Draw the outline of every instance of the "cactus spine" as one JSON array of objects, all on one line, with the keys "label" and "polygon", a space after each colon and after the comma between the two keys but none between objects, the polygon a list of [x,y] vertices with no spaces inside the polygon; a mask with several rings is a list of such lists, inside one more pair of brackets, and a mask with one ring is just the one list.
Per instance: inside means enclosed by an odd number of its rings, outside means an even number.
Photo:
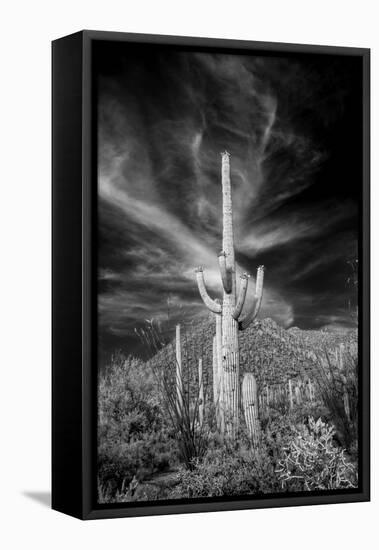
[{"label": "cactus spine", "polygon": [[260,428],[258,416],[258,393],[256,379],[252,373],[246,373],[244,376],[242,386],[242,395],[244,415],[249,435],[255,448],[258,444]]},{"label": "cactus spine", "polygon": [[202,265],[195,271],[200,295],[207,308],[216,315],[216,351],[220,377],[219,385],[221,396],[220,400],[222,420],[222,434],[225,429],[228,436],[234,439],[238,428],[240,395],[239,386],[239,352],[238,331],[246,329],[258,314],[262,298],[264,270],[263,266],[258,266],[254,302],[251,310],[243,317],[242,312],[245,301],[249,277],[246,273],[242,275],[237,297],[235,256],[234,249],[232,201],[231,190],[229,153],[225,152],[222,155],[222,166],[221,171],[223,206],[223,249],[218,258],[223,288],[223,301],[214,300],[209,296],[205,286],[204,275]]}]

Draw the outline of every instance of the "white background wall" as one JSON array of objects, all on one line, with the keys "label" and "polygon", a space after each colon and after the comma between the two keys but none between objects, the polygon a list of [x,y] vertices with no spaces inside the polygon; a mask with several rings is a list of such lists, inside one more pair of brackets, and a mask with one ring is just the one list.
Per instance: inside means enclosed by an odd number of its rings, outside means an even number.
[{"label": "white background wall", "polygon": [[178,1],[111,0],[17,1],[2,3],[1,13],[0,114],[1,153],[0,185],[1,330],[0,433],[0,542],[5,549],[20,548],[140,548],[166,549],[173,548],[290,548],[327,549],[335,547],[346,549],[373,548],[377,545],[379,509],[377,497],[378,461],[377,445],[378,391],[375,369],[378,349],[374,331],[378,329],[378,286],[374,281],[378,275],[378,257],[374,249],[372,262],[373,338],[373,406],[373,502],[327,506],[99,521],[84,523],[52,511],[27,493],[37,493],[45,502],[50,483],[50,96],[50,40],[83,28],[163,34],[173,34],[258,40],[368,47],[372,48],[372,194],[373,208],[372,239],[375,245],[379,227],[378,194],[376,183],[378,168],[378,132],[377,105],[379,69],[377,54],[379,49],[378,17],[373,0],[320,0],[309,2],[302,0],[264,0],[260,2],[237,0],[212,2],[204,0]]}]

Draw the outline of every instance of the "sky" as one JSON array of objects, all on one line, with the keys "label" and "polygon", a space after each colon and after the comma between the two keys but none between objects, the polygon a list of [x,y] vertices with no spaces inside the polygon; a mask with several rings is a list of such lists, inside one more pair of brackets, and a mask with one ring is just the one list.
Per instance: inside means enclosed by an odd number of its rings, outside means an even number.
[{"label": "sky", "polygon": [[354,290],[346,282],[350,274],[349,260],[357,258],[362,177],[361,60],[348,56],[272,55],[256,52],[252,54],[161,48],[119,43],[98,42],[95,49],[94,64],[97,115],[98,257],[98,328],[99,354],[104,357],[117,349],[136,355],[142,353],[140,340],[134,331],[150,320],[168,320],[173,325],[179,320],[195,322],[208,314],[198,293],[194,269],[203,264],[207,287],[212,297],[221,297],[222,289],[217,260],[222,236],[221,151],[230,152],[235,247],[237,271],[251,273],[247,304],[251,303],[257,265],[266,266],[261,318],[270,317],[284,327],[346,329],[355,324],[347,304],[354,302]]}]

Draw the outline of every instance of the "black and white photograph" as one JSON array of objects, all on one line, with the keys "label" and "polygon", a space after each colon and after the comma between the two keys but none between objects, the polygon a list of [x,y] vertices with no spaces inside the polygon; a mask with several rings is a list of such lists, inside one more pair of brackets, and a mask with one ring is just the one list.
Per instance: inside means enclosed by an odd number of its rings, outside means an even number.
[{"label": "black and white photograph", "polygon": [[2,5],[2,107],[1,284],[2,446],[1,461],[2,483],[0,548],[42,550],[134,548],[140,550],[245,550],[249,545],[269,550],[370,549],[377,534],[379,453],[375,452],[379,407],[375,383],[376,331],[379,327],[379,264],[376,243],[379,230],[379,141],[379,109],[379,37],[375,5],[371,0],[357,2],[285,0],[181,3],[173,0],[29,2],[25,0]]},{"label": "black and white photograph", "polygon": [[96,449],[96,495],[98,505],[193,501],[218,499],[352,493],[360,488],[360,368],[362,169],[363,164],[362,57],[350,55],[229,50],[98,41],[93,48],[93,75],[96,146],[97,205],[96,210],[96,314],[97,318]]}]

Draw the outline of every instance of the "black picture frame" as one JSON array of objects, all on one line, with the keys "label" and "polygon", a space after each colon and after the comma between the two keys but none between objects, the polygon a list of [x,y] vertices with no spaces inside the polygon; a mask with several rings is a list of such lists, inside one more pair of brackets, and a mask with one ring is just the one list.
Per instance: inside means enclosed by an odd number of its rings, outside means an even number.
[{"label": "black picture frame", "polygon": [[[52,508],[81,519],[90,519],[290,506],[366,501],[370,499],[370,246],[369,166],[370,134],[370,49],[258,42],[248,41],[119,33],[86,30],[54,41],[52,45],[52,130],[53,230],[52,351]],[[93,274],[96,261],[96,165],[92,73],[92,50],[94,42],[103,40],[159,45],[175,48],[209,48],[213,50],[277,52],[284,53],[358,56],[362,59],[363,81],[362,107],[364,124],[362,138],[363,154],[362,195],[360,236],[359,311],[360,373],[359,488],[353,490],[260,497],[207,499],[169,502],[98,505],[95,497],[96,419],[96,279]]]}]

